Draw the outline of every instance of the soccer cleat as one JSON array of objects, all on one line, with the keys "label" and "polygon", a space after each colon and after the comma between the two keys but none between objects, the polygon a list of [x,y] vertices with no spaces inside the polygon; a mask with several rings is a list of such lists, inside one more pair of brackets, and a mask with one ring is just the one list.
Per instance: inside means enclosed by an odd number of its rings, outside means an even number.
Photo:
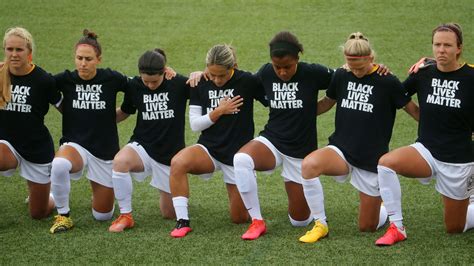
[{"label": "soccer cleat", "polygon": [[135,223],[131,213],[126,213],[128,214],[121,214],[116,220],[112,222],[111,226],[109,228],[109,232],[123,232],[125,228],[126,229],[133,228]]},{"label": "soccer cleat", "polygon": [[63,216],[59,214],[55,216],[55,220],[54,223],[50,229],[50,233],[54,234],[55,233],[65,232],[73,227],[73,222],[71,218],[69,217]]},{"label": "soccer cleat", "polygon": [[401,228],[399,228],[393,223],[391,223],[387,231],[382,237],[378,239],[375,243],[378,246],[390,246],[398,242],[404,241],[407,237],[406,230],[405,232],[405,227]]},{"label": "soccer cleat", "polygon": [[251,224],[248,229],[241,237],[244,240],[254,240],[258,238],[266,233],[266,226],[264,220],[253,219]]},{"label": "soccer cleat", "polygon": [[175,238],[181,238],[185,236],[190,232],[192,231],[191,227],[190,226],[190,220],[180,219],[177,222],[175,229],[174,228],[170,234],[170,235]]},{"label": "soccer cleat", "polygon": [[305,235],[301,236],[299,239],[300,242],[309,243],[313,243],[318,241],[318,240],[327,236],[329,231],[328,226],[324,224],[319,221],[316,221],[314,227],[309,231],[307,231]]}]

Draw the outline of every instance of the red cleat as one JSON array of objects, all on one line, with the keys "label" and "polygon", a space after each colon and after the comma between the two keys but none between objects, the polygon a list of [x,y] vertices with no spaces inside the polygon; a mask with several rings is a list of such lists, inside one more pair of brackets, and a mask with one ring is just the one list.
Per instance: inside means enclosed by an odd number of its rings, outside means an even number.
[{"label": "red cleat", "polygon": [[406,240],[407,236],[405,229],[405,227],[401,228],[399,228],[393,223],[391,223],[387,231],[382,237],[378,239],[375,243],[378,246],[390,246],[396,243]]},{"label": "red cleat", "polygon": [[190,226],[190,221],[188,220],[183,219],[179,219],[177,222],[176,226],[170,234],[172,237],[177,238],[181,238],[185,236],[190,232],[192,231],[191,227]]},{"label": "red cleat", "polygon": [[248,229],[241,237],[244,240],[254,240],[266,233],[266,226],[264,220],[253,219],[251,224]]}]

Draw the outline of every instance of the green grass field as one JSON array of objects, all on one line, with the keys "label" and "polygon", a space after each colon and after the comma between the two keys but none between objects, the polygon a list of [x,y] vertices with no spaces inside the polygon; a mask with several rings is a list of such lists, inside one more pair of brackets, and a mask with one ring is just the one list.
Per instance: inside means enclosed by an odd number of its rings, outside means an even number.
[{"label": "green grass field", "polygon": [[[258,179],[263,216],[267,219],[268,234],[256,241],[246,242],[239,240],[248,225],[231,224],[228,214],[228,200],[224,185],[218,174],[209,182],[190,176],[190,213],[194,231],[185,239],[172,239],[168,234],[176,222],[160,218],[158,206],[158,192],[145,183],[134,183],[134,214],[137,227],[122,234],[107,233],[109,222],[93,221],[90,208],[91,190],[85,179],[72,183],[71,208],[76,227],[66,234],[52,235],[48,232],[52,219],[30,220],[24,199],[28,195],[25,181],[17,175],[10,178],[0,177],[0,264],[93,264],[352,264],[474,264],[474,232],[451,236],[444,232],[441,198],[432,185],[422,186],[417,181],[401,178],[405,222],[410,239],[394,247],[380,248],[374,246],[375,239],[382,233],[360,233],[357,228],[358,194],[349,184],[339,185],[330,178],[323,177],[327,215],[330,222],[330,237],[312,245],[302,245],[296,240],[307,228],[292,228],[287,217],[287,201],[280,170],[269,176],[259,174]],[[53,74],[73,67],[73,48],[84,28],[93,29],[99,36],[103,50],[103,67],[110,67],[131,76],[136,74],[137,58],[146,50],[161,46],[167,52],[169,63],[177,72],[187,75],[190,71],[203,69],[205,54],[213,44],[230,43],[236,48],[240,69],[255,71],[269,60],[268,42],[279,30],[290,30],[299,37],[306,48],[301,60],[336,67],[343,63],[340,46],[351,32],[360,31],[369,37],[377,54],[377,61],[386,64],[403,81],[408,67],[422,56],[431,55],[431,30],[440,23],[455,21],[464,27],[464,58],[469,62],[474,62],[474,2],[470,0],[404,0],[382,1],[371,0],[289,1],[254,0],[134,1],[117,0],[93,1],[2,0],[0,4],[0,31],[19,25],[28,28],[36,40],[35,62]],[[390,147],[395,148],[414,142],[416,136],[416,124],[403,112],[399,112]],[[334,111],[318,117],[319,145],[324,146],[333,130]],[[60,137],[61,117],[52,107],[45,120],[57,145]],[[135,123],[133,117],[119,125],[122,146],[128,141]],[[261,130],[267,119],[267,111],[259,106],[255,113],[257,132]],[[197,134],[186,132],[188,146],[196,141]]]}]

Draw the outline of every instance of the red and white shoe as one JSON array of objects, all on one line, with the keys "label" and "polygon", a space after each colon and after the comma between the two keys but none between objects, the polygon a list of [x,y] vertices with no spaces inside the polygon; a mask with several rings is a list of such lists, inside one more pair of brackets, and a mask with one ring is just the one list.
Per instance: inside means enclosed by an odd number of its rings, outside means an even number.
[{"label": "red and white shoe", "polygon": [[244,240],[254,240],[258,238],[266,233],[266,226],[264,220],[253,219],[251,224],[248,229],[241,237]]},{"label": "red and white shoe", "polygon": [[131,213],[126,213],[128,214],[121,214],[116,220],[112,222],[112,224],[109,228],[109,232],[122,232],[126,229],[133,228],[135,223]]},{"label": "red and white shoe", "polygon": [[190,232],[192,231],[191,227],[190,226],[190,221],[188,220],[183,219],[179,219],[177,222],[175,229],[174,228],[170,234],[170,235],[175,238],[181,238],[185,236]]},{"label": "red and white shoe", "polygon": [[403,241],[407,239],[407,235],[405,229],[405,227],[399,228],[393,223],[391,223],[388,229],[384,235],[374,243],[378,246],[390,246],[395,244],[396,243]]}]

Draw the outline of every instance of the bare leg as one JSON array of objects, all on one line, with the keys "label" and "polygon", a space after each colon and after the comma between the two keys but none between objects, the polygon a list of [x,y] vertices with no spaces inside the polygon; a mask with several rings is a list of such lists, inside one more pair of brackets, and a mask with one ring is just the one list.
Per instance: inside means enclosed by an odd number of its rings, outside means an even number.
[{"label": "bare leg", "polygon": [[362,192],[359,192],[360,203],[359,208],[359,230],[362,232],[372,232],[376,231],[378,223],[379,225],[380,207],[382,202],[381,197],[376,197],[370,196]]},{"label": "bare leg", "polygon": [[41,184],[33,182],[28,180],[27,182],[29,191],[29,210],[30,214],[33,219],[41,219],[49,216],[54,208],[54,202],[50,196],[50,184]]},{"label": "bare leg", "polygon": [[236,185],[232,184],[226,184],[226,186],[229,198],[229,206],[231,219],[233,223],[239,224],[244,223],[249,221],[249,215],[247,209],[246,209]]}]

